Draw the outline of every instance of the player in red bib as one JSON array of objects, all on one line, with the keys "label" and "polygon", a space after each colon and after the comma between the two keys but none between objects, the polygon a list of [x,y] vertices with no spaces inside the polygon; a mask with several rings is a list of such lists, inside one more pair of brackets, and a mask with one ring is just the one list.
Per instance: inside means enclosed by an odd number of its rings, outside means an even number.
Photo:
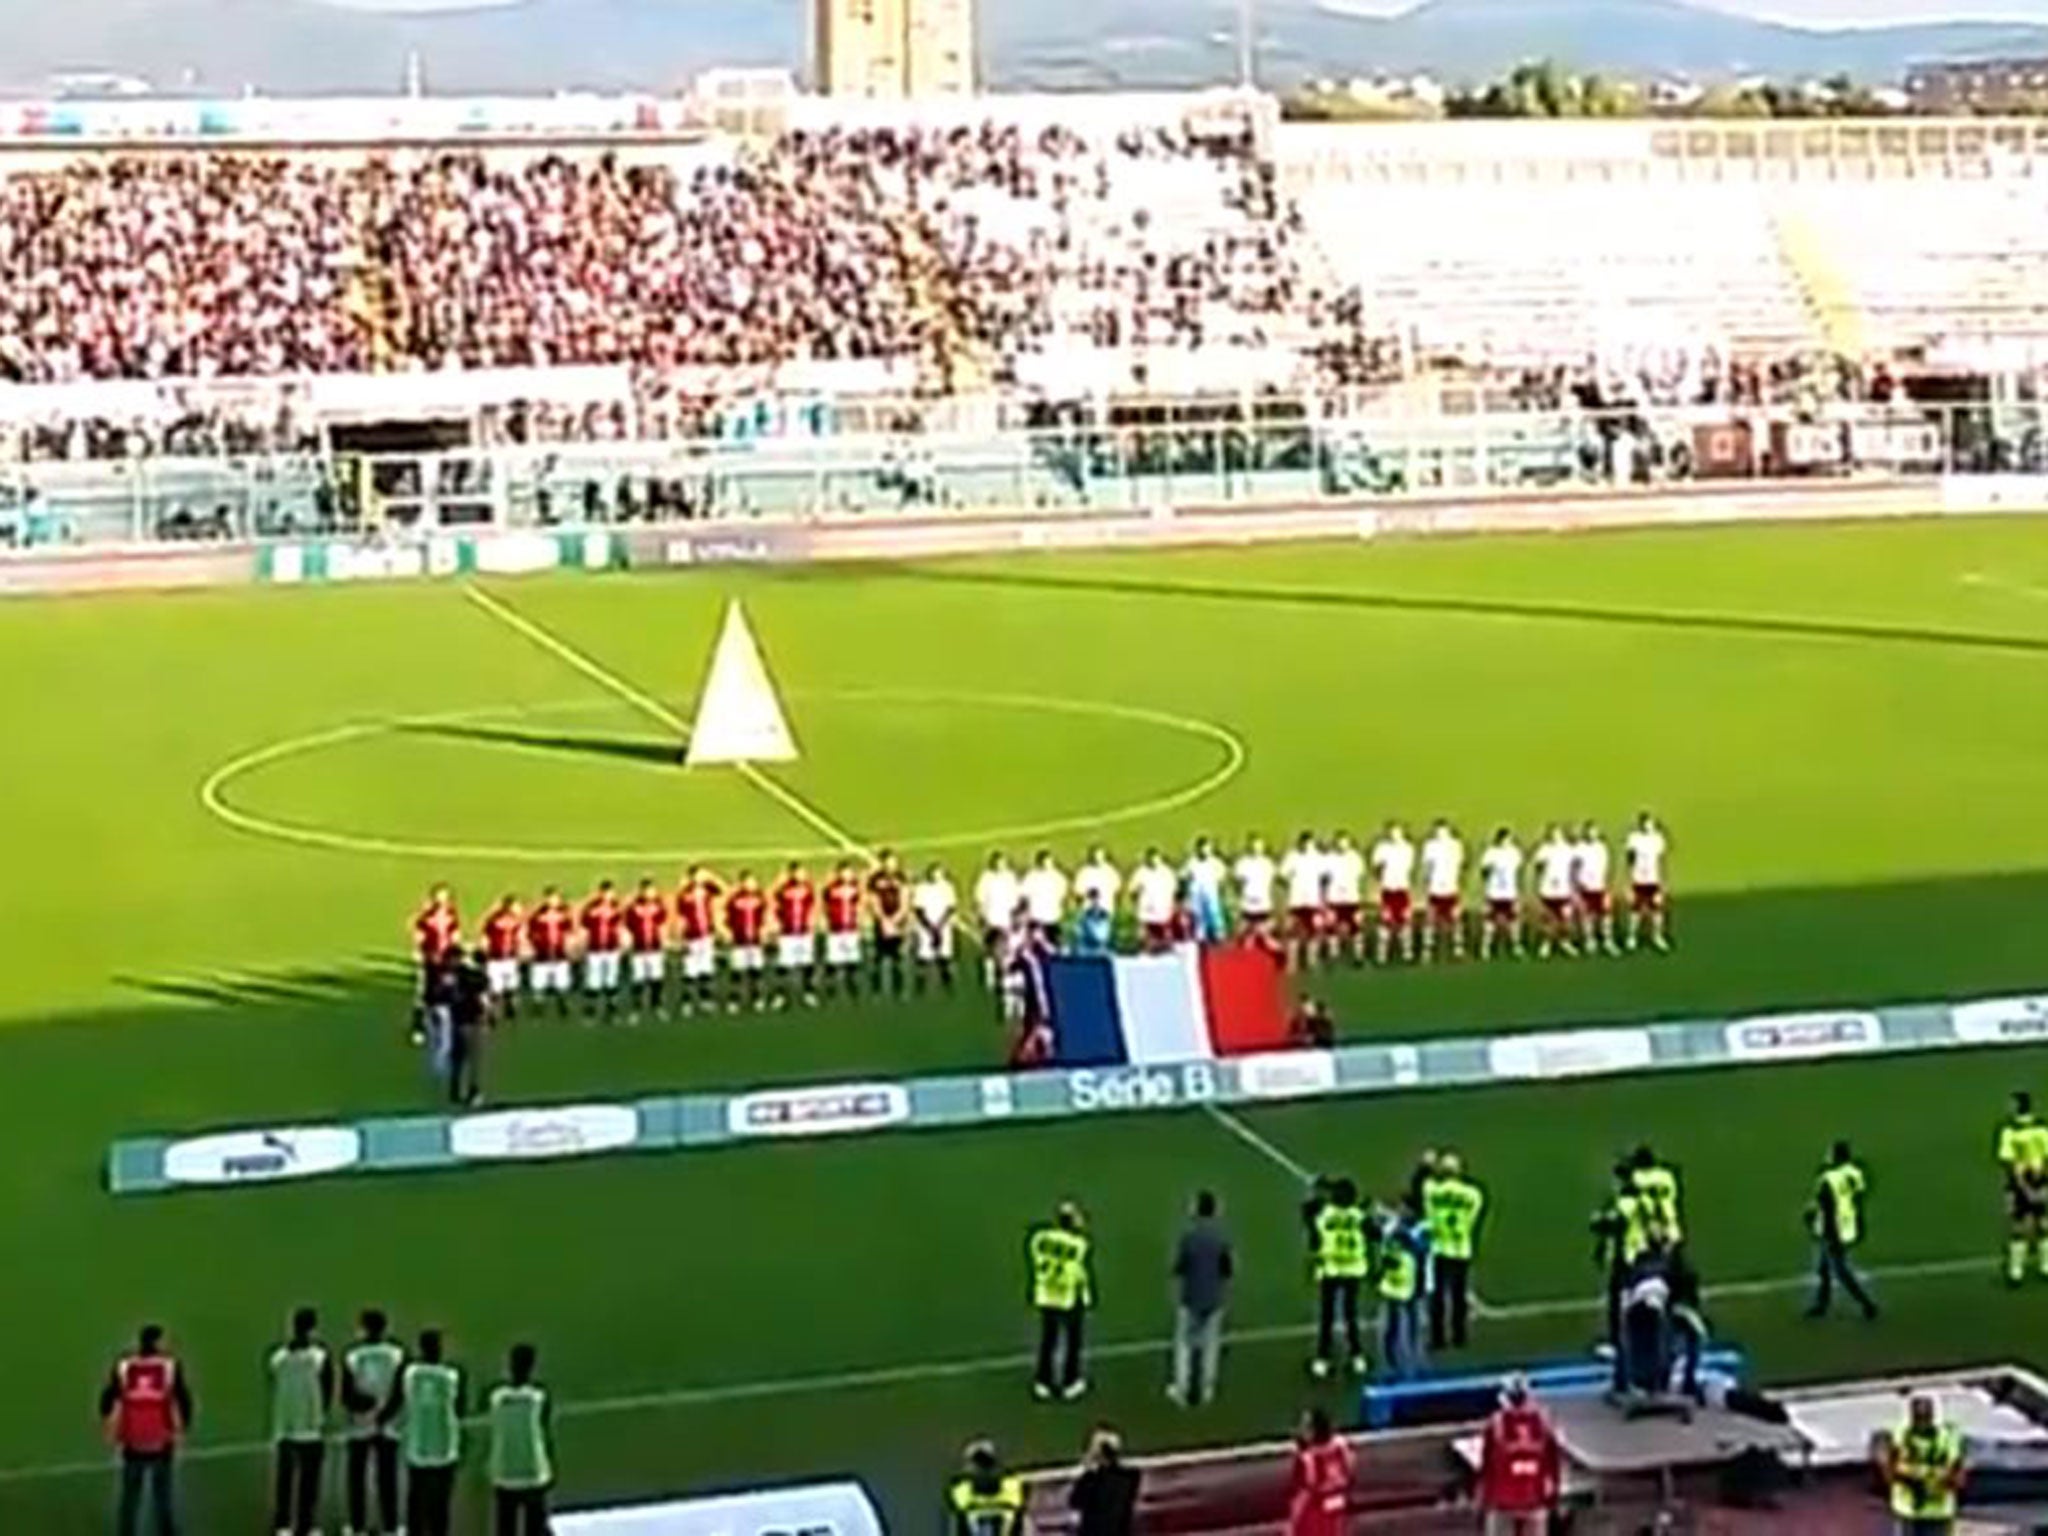
[{"label": "player in red bib", "polygon": [[817,948],[815,932],[818,904],[818,889],[799,865],[792,861],[774,892],[774,910],[777,933],[777,957],[780,985],[775,1006],[788,1006],[800,993],[807,1006],[817,1002]]},{"label": "player in red bib", "polygon": [[912,920],[910,883],[895,852],[884,849],[866,884],[872,918],[874,958],[873,984],[877,994],[885,990],[898,997],[904,995],[906,980],[906,946]]},{"label": "player in red bib", "polygon": [[528,920],[527,945],[529,955],[528,986],[537,1003],[542,996],[553,996],[557,1017],[567,1017],[572,987],[570,949],[576,925],[575,917],[557,888],[549,886]]},{"label": "player in red bib", "polygon": [[629,984],[635,1009],[642,1009],[652,1018],[658,1018],[663,1008],[667,934],[669,918],[668,906],[652,879],[643,879],[632,901],[626,906],[625,923],[629,946]]},{"label": "player in red bib", "polygon": [[1351,1527],[1351,1488],[1355,1472],[1355,1457],[1347,1441],[1334,1430],[1326,1411],[1315,1407],[1305,1417],[1290,1472],[1286,1536],[1343,1536]]},{"label": "player in red bib", "polygon": [[526,916],[516,897],[507,893],[486,917],[482,928],[487,985],[497,1016],[508,1020],[516,1016],[520,979],[522,952],[526,928]]},{"label": "player in red bib", "polygon": [[674,905],[680,941],[681,1011],[687,1015],[696,1007],[709,1011],[715,1007],[716,946],[719,902],[724,893],[721,885],[700,865],[693,865],[676,893]]},{"label": "player in red bib", "polygon": [[728,1004],[730,1011],[738,1012],[743,1000],[757,1011],[763,1006],[761,979],[764,962],[763,944],[768,915],[768,900],[751,873],[743,871],[724,905],[724,920],[729,949],[729,963],[733,980],[733,991]]},{"label": "player in red bib", "polygon": [[415,1044],[424,1042],[427,998],[436,971],[459,951],[461,937],[459,916],[449,886],[435,885],[412,921],[411,933],[419,970],[420,983],[413,1016],[412,1034]]},{"label": "player in red bib", "polygon": [[865,900],[864,888],[852,865],[842,862],[823,890],[825,930],[825,963],[832,983],[841,996],[852,1001],[859,993],[858,977],[861,958],[861,924]]},{"label": "player in red bib", "polygon": [[584,981],[591,1011],[608,1019],[614,1013],[621,984],[624,911],[611,881],[605,879],[586,902],[579,915],[584,947]]},{"label": "player in red bib", "polygon": [[1477,1495],[1488,1531],[1518,1533],[1548,1530],[1561,1488],[1563,1461],[1561,1445],[1546,1413],[1532,1401],[1525,1377],[1512,1377],[1502,1393],[1501,1406],[1488,1422],[1482,1437]]}]

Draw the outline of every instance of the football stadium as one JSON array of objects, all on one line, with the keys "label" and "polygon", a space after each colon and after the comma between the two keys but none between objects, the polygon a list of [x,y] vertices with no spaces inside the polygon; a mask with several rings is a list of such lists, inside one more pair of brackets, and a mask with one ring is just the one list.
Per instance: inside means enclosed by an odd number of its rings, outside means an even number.
[{"label": "football stadium", "polygon": [[[1306,124],[1252,89],[1060,96],[880,92],[0,102],[0,692],[7,714],[0,1208],[7,1237],[0,1530],[540,1531],[672,1534],[1144,1531],[1729,1530],[2030,1530],[2047,1501],[2048,1138],[2025,1096],[2048,1092],[2048,710],[2048,124],[2030,117]],[[1107,1429],[1140,1480],[1107,1526],[1071,1473]],[[1518,1506],[1495,1445],[1534,1424],[1548,1468]],[[1469,1338],[1429,1337],[1452,1292],[1469,1301]],[[1175,1346],[1200,1325],[1220,1331],[1220,1365]]]}]

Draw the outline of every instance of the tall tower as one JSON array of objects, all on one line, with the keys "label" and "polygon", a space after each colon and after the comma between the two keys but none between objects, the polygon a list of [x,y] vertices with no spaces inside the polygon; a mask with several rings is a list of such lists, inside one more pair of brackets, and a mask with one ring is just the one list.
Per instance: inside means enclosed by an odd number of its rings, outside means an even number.
[{"label": "tall tower", "polygon": [[813,0],[815,86],[822,94],[884,99],[972,94],[976,83],[974,0]]}]

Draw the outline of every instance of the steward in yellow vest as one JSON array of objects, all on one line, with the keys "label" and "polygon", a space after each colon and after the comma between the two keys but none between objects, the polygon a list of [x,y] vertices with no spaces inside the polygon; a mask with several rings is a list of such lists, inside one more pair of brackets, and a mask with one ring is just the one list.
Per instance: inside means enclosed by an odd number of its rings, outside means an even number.
[{"label": "steward in yellow vest", "polygon": [[2043,1276],[2048,1278],[2048,1127],[2035,1115],[2029,1094],[2023,1091],[2012,1094],[2012,1111],[1998,1131],[1996,1152],[2005,1180],[2009,1220],[2005,1278],[2014,1287],[2023,1282],[2031,1256]]},{"label": "steward in yellow vest", "polygon": [[1965,1474],[1963,1440],[1955,1428],[1939,1419],[1933,1399],[1922,1393],[1911,1398],[1907,1423],[1882,1441],[1880,1463],[1889,1491],[1889,1506],[1903,1536],[1938,1536],[1953,1529]]},{"label": "steward in yellow vest", "polygon": [[1438,1155],[1432,1172],[1423,1180],[1420,1192],[1423,1214],[1429,1232],[1432,1273],[1430,1288],[1430,1348],[1435,1351],[1467,1345],[1470,1308],[1470,1272],[1476,1253],[1476,1238],[1486,1199],[1483,1189],[1465,1177],[1459,1157],[1451,1151]]},{"label": "steward in yellow vest", "polygon": [[1359,1295],[1370,1269],[1369,1219],[1353,1180],[1341,1177],[1329,1183],[1310,1216],[1311,1265],[1318,1292],[1319,1314],[1317,1353],[1311,1363],[1312,1374],[1322,1379],[1332,1372],[1338,1322],[1343,1321],[1353,1371],[1362,1375],[1367,1365],[1359,1319]]},{"label": "steward in yellow vest", "polygon": [[1022,1536],[1026,1495],[1023,1479],[1004,1470],[993,1444],[984,1440],[968,1445],[961,1472],[947,1487],[948,1521],[953,1536]]},{"label": "steward in yellow vest", "polygon": [[1027,1246],[1031,1299],[1041,1322],[1033,1394],[1040,1400],[1077,1399],[1088,1390],[1083,1365],[1083,1324],[1086,1311],[1093,1304],[1089,1241],[1081,1209],[1072,1202],[1061,1203],[1051,1223],[1032,1230]]},{"label": "steward in yellow vest", "polygon": [[1853,1265],[1852,1252],[1864,1236],[1863,1207],[1868,1185],[1866,1177],[1846,1141],[1837,1141],[1817,1178],[1807,1216],[1816,1240],[1816,1290],[1806,1315],[1811,1319],[1827,1315],[1836,1282],[1859,1305],[1866,1320],[1874,1320],[1879,1312]]}]

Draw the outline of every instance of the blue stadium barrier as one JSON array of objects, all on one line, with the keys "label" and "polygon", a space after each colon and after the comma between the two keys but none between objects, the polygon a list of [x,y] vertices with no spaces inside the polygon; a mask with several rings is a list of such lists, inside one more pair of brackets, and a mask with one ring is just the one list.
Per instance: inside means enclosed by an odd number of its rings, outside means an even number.
[{"label": "blue stadium barrier", "polygon": [[[1495,1409],[1504,1383],[1518,1369],[1511,1367],[1496,1371],[1419,1377],[1411,1380],[1368,1382],[1361,1388],[1359,1398],[1360,1425],[1367,1429],[1381,1429],[1403,1425],[1483,1418]],[[1593,1359],[1519,1368],[1538,1397],[1604,1392],[1612,1381],[1613,1367],[1609,1361]],[[1701,1378],[1739,1379],[1746,1365],[1741,1352],[1733,1349],[1709,1349],[1702,1354],[1699,1369]]]}]

